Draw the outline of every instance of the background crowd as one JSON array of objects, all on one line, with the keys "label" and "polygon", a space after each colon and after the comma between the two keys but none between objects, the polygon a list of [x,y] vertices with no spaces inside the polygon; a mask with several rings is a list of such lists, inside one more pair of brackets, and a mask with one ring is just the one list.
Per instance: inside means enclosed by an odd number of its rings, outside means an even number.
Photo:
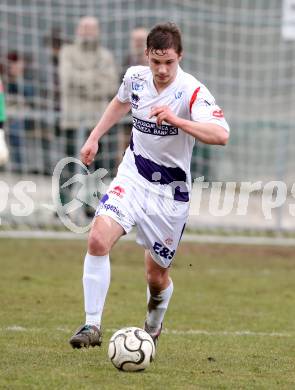
[{"label": "background crowd", "polygon": [[[51,75],[34,71],[36,59],[31,54],[13,50],[1,55],[0,62],[0,72],[5,98],[7,118],[3,125],[10,154],[8,165],[11,171],[22,173],[27,172],[51,175],[56,161],[65,156],[77,157],[82,143],[96,123],[108,103],[116,92],[126,69],[132,65],[146,65],[146,58],[144,53],[147,30],[140,26],[130,32],[129,50],[122,64],[116,63],[113,53],[108,49],[102,46],[100,28],[98,20],[90,15],[80,19],[76,28],[72,41],[64,40],[58,27],[53,28],[50,35],[44,38],[43,45],[47,48],[48,58],[42,58],[46,64],[50,63]],[[129,141],[130,125],[120,126],[120,133],[116,139],[116,156],[121,156]],[[95,169],[103,163],[99,154],[95,163]],[[40,156],[42,161],[39,165],[29,163],[33,159],[40,161]],[[68,175],[73,174],[73,167],[68,165]],[[118,157],[113,159],[114,168],[120,159]],[[47,88],[49,76],[51,80],[51,88]],[[51,110],[47,111],[50,103]],[[39,80],[38,85],[35,78]]]}]

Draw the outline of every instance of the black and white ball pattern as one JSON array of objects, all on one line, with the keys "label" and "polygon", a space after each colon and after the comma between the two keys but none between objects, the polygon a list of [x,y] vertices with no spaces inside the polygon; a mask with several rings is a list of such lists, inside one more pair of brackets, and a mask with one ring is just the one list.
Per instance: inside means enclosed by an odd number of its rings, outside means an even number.
[{"label": "black and white ball pattern", "polygon": [[155,357],[155,346],[151,337],[147,332],[140,328],[134,327],[126,327],[115,332],[110,339],[108,351],[108,356],[115,367],[120,370],[127,371],[137,371],[146,369]]}]

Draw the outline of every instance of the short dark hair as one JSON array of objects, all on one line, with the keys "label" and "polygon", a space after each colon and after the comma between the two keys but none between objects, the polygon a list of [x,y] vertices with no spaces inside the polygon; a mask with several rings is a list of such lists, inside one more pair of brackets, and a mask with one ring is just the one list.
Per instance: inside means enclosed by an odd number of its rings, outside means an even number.
[{"label": "short dark hair", "polygon": [[164,51],[173,48],[179,56],[182,54],[183,48],[182,43],[181,32],[177,25],[171,22],[162,24],[158,24],[153,27],[149,33],[147,37],[147,50],[156,51]]}]

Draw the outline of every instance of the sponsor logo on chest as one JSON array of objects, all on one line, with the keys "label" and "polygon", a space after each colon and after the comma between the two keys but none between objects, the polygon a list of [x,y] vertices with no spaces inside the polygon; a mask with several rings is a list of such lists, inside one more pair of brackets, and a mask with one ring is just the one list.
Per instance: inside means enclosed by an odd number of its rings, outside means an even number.
[{"label": "sponsor logo on chest", "polygon": [[133,126],[139,131],[143,133],[154,135],[163,136],[167,136],[178,135],[178,128],[170,125],[161,124],[163,125],[159,126],[158,127],[156,123],[147,121],[133,117]]}]

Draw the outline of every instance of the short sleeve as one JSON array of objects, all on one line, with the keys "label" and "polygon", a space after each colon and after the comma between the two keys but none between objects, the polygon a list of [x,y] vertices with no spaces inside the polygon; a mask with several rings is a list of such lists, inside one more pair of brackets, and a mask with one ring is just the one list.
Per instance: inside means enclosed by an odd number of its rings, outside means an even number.
[{"label": "short sleeve", "polygon": [[214,98],[209,91],[205,86],[201,85],[196,88],[191,95],[190,100],[190,108],[191,118],[193,121],[207,123],[214,123],[219,125],[225,128],[228,132],[230,131],[229,126],[227,122],[224,117],[223,111],[216,103]]},{"label": "short sleeve", "polygon": [[125,103],[129,101],[131,80],[130,77],[130,69],[132,68],[129,68],[126,72],[123,78],[123,80],[117,94],[117,98],[123,103]]}]

